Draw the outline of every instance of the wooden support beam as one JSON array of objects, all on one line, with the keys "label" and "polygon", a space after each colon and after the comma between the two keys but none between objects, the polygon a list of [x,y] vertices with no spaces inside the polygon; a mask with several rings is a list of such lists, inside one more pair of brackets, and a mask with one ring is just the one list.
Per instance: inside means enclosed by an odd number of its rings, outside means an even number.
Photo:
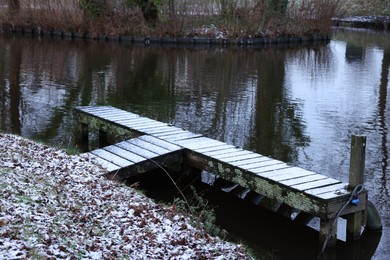
[{"label": "wooden support beam", "polygon": [[329,219],[321,219],[320,221],[319,240],[320,245],[323,245],[326,241],[326,247],[331,247],[336,245],[337,239],[337,221],[333,218]]},{"label": "wooden support beam", "polygon": [[81,151],[85,152],[89,151],[89,129],[88,124],[81,123],[80,126],[80,134],[79,143]]},{"label": "wooden support beam", "polygon": [[[366,136],[359,136],[353,135],[351,139],[351,150],[350,161],[349,184],[349,188],[352,192],[352,190],[359,185],[364,185],[365,154],[366,142]],[[362,224],[364,226],[366,210],[353,213],[346,216],[347,222],[347,240],[355,240],[360,238]]]}]

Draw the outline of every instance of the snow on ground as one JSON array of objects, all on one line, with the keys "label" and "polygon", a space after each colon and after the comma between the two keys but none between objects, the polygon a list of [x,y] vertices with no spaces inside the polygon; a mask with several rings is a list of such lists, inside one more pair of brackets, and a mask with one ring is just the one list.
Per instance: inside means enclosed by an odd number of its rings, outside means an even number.
[{"label": "snow on ground", "polygon": [[0,259],[50,258],[85,259],[213,259],[249,259],[242,246],[222,241],[194,228],[187,218],[175,212],[172,207],[164,207],[153,202],[133,189],[98,176],[105,172],[89,158],[69,155],[64,152],[11,135],[0,134]]}]

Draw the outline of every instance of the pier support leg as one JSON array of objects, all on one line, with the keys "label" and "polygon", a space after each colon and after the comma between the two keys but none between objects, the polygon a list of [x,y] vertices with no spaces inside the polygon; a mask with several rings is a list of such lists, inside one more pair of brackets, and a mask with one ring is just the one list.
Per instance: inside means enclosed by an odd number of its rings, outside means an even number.
[{"label": "pier support leg", "polygon": [[83,122],[80,126],[80,137],[79,142],[81,151],[84,152],[90,151],[89,150],[89,129],[87,124],[83,124]]},{"label": "pier support leg", "polygon": [[[335,223],[334,222],[335,219],[331,218],[333,219],[326,219],[328,220],[321,219],[320,222],[319,241],[321,248],[326,241],[326,246],[327,247],[335,246],[337,241],[337,220]],[[334,227],[331,225],[334,223]]]},{"label": "pier support leg", "polygon": [[[353,135],[351,139],[351,150],[350,161],[349,184],[349,189],[352,191],[355,187],[364,183],[365,156],[366,140],[366,136],[359,136]],[[361,211],[350,214],[346,217],[347,221],[347,240],[355,240],[360,238],[361,230],[361,226],[364,225],[365,219],[365,211]]]},{"label": "pier support leg", "polygon": [[100,130],[99,131],[98,137],[99,139],[99,147],[101,148],[107,146],[108,146],[108,136],[107,132]]}]

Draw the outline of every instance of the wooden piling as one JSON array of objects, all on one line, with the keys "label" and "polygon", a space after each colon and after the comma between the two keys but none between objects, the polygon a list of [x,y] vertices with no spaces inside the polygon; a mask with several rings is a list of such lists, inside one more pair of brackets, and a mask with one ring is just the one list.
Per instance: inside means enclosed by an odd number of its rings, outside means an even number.
[{"label": "wooden piling", "polygon": [[[364,184],[365,155],[366,143],[366,136],[361,136],[353,135],[351,139],[350,169],[349,176],[349,189],[352,191],[356,186]],[[346,216],[347,222],[347,240],[355,240],[360,238],[361,231],[361,227],[365,224],[365,220],[366,210],[353,213]]]},{"label": "wooden piling", "polygon": [[79,143],[81,151],[85,152],[89,150],[89,128],[88,124],[81,123],[80,126],[80,132]]}]

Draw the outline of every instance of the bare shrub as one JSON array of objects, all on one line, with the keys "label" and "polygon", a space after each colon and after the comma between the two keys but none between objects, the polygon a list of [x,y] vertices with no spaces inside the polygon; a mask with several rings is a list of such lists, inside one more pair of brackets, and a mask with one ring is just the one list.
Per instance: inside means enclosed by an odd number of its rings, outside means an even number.
[{"label": "bare shrub", "polygon": [[[53,0],[49,1],[37,0],[20,0],[18,8],[12,8],[6,4],[0,10],[0,21],[3,26],[21,26],[25,27],[83,32],[88,32],[94,34],[119,35],[147,35],[176,37],[185,36],[230,37],[234,38],[243,37],[272,37],[280,35],[302,35],[314,33],[328,34],[330,27],[330,19],[336,12],[339,0],[290,0],[288,6],[286,0],[175,0],[111,0]],[[145,16],[145,11],[141,2],[155,5],[158,9],[158,17],[149,18]],[[13,12],[8,12],[10,7]]]}]

